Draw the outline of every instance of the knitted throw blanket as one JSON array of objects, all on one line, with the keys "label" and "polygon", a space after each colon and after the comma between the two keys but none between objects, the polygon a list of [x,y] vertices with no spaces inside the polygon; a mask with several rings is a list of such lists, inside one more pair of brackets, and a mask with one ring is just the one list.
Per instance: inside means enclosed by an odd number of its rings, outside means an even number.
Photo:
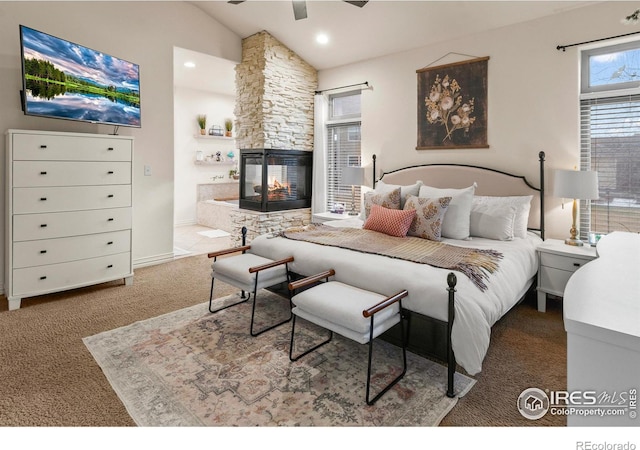
[{"label": "knitted throw blanket", "polygon": [[493,250],[486,250],[460,247],[416,237],[395,237],[374,231],[354,228],[338,228],[320,224],[311,224],[305,227],[290,228],[282,231],[279,235],[285,238],[347,249],[365,253],[380,255],[462,272],[483,292],[487,289],[485,281],[490,274],[498,270],[499,260],[504,256],[500,252]]}]

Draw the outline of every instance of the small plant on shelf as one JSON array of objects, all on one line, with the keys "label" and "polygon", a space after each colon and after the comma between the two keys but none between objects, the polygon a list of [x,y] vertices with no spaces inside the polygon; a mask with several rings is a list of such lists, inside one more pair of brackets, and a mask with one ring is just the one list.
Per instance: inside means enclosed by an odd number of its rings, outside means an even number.
[{"label": "small plant on shelf", "polygon": [[228,137],[232,137],[233,122],[230,118],[226,118],[228,119],[225,119],[225,127],[226,133],[224,134]]},{"label": "small plant on shelf", "polygon": [[239,171],[237,168],[233,168],[229,170],[229,177],[235,180],[238,180],[239,178]]},{"label": "small plant on shelf", "polygon": [[197,122],[199,126],[201,135],[205,135],[206,133],[206,123],[207,119],[206,115],[198,115],[197,118]]}]

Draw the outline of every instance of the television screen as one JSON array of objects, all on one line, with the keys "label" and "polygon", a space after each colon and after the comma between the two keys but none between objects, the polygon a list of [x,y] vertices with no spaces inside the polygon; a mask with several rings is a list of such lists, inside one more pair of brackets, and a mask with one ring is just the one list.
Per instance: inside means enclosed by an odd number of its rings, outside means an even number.
[{"label": "television screen", "polygon": [[22,56],[23,88],[23,106],[25,114],[29,115],[82,121],[119,126],[141,127],[139,65],[123,60],[24,26],[20,25]]}]

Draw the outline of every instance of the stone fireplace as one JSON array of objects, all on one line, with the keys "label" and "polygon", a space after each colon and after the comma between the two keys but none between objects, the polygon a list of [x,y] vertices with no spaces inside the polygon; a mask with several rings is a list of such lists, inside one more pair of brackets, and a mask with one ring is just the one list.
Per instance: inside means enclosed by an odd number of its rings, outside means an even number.
[{"label": "stone fireplace", "polygon": [[241,150],[240,157],[240,197],[239,202],[240,208],[267,212],[311,207],[312,173],[312,152],[293,150],[254,149],[248,150]]},{"label": "stone fireplace", "polygon": [[[261,234],[279,231],[287,227],[305,225],[311,221],[311,165],[314,140],[314,97],[318,84],[317,70],[267,32],[262,31],[242,40],[242,62],[236,66],[236,84],[237,96],[234,114],[236,118],[236,143],[242,154],[249,152],[277,152],[273,166],[256,155],[246,164],[240,161],[240,174],[241,178],[239,208],[231,214],[234,225],[234,238],[240,239],[240,228],[248,227],[247,241]],[[293,163],[299,152],[304,158]]]}]

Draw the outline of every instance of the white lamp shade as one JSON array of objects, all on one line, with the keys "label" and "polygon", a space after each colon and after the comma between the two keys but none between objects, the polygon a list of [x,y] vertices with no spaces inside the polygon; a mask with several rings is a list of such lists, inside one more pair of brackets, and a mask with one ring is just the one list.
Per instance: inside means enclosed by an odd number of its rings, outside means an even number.
[{"label": "white lamp shade", "polygon": [[347,166],[342,169],[341,184],[346,185],[364,185],[364,167],[356,166]]},{"label": "white lamp shade", "polygon": [[554,181],[554,196],[562,198],[584,200],[593,200],[599,198],[598,183],[598,176],[597,172],[593,171],[563,170],[556,170]]}]

